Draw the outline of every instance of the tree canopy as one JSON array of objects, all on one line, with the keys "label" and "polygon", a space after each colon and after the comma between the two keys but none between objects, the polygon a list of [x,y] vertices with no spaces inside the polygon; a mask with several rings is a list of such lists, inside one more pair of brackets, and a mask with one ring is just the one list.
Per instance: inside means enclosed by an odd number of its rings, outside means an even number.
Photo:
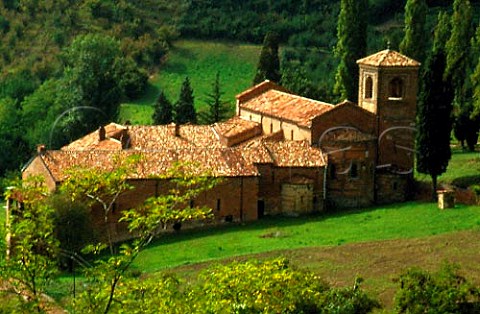
[{"label": "tree canopy", "polygon": [[356,62],[357,60],[366,56],[367,42],[368,0],[342,0],[337,25],[337,43],[334,51],[336,57],[339,61],[335,76],[334,94],[338,97],[338,101],[347,99],[356,102],[358,97],[357,84],[358,86],[359,71]]},{"label": "tree canopy", "polygon": [[193,124],[197,123],[197,119],[196,112],[194,105],[194,99],[193,90],[191,86],[190,81],[188,77],[186,77],[182,84],[182,85],[178,99],[174,106],[174,122],[178,124],[193,123]]}]

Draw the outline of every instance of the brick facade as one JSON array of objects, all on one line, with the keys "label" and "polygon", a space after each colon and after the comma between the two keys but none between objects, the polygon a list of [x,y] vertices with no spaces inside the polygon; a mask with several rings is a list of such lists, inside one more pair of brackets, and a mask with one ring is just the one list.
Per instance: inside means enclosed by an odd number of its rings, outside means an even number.
[{"label": "brick facade", "polygon": [[[365,207],[373,204],[403,201],[409,198],[412,188],[414,128],[419,63],[391,50],[385,50],[360,60],[359,105],[347,101],[334,105],[294,95],[274,83],[266,81],[251,88],[237,96],[236,116],[227,121],[209,126],[184,125],[150,126],[124,126],[112,123],[73,142],[58,151],[40,150],[38,156],[30,162],[23,175],[39,174],[45,176],[48,187],[52,190],[63,180],[65,170],[72,166],[97,167],[107,170],[114,166],[109,159],[115,154],[142,153],[145,159],[144,167],[137,169],[135,178],[129,180],[136,188],[122,195],[115,206],[110,229],[118,240],[127,234],[124,225],[116,223],[123,210],[136,207],[148,197],[165,193],[167,185],[165,181],[154,179],[166,171],[174,161],[198,162],[200,171],[211,170],[213,175],[222,178],[222,183],[191,202],[212,208],[215,216],[212,223],[218,223],[256,220],[266,215],[296,215],[346,207]],[[102,213],[94,210],[93,215],[100,231]]]}]

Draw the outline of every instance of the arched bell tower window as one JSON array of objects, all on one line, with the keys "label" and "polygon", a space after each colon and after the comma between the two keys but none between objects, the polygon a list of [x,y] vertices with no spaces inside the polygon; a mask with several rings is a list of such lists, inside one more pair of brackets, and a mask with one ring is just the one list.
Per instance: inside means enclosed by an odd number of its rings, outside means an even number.
[{"label": "arched bell tower window", "polygon": [[371,99],[373,96],[373,81],[371,77],[369,76],[367,76],[365,82],[364,98],[367,99]]},{"label": "arched bell tower window", "polygon": [[401,99],[403,96],[403,90],[404,86],[402,78],[396,77],[392,79],[389,84],[389,99]]}]

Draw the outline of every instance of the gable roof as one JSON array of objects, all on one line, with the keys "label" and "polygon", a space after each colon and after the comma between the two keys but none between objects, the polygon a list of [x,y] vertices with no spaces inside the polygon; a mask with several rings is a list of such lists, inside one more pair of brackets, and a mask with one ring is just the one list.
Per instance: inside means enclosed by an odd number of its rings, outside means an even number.
[{"label": "gable roof", "polygon": [[288,92],[287,91],[287,89],[269,80],[266,80],[246,90],[241,93],[236,95],[236,99],[241,102],[247,101],[247,100],[257,96],[268,90],[273,89],[280,91]]},{"label": "gable roof", "polygon": [[420,63],[417,61],[395,51],[393,50],[388,49],[381,51],[374,54],[361,59],[357,60],[357,64],[362,65],[367,65],[381,67],[419,67]]},{"label": "gable roof", "polygon": [[335,107],[331,104],[311,99],[310,99],[275,89],[264,90],[254,97],[248,98],[239,104],[241,109],[245,109],[265,115],[275,117],[295,123],[301,126],[310,127],[312,119]]}]

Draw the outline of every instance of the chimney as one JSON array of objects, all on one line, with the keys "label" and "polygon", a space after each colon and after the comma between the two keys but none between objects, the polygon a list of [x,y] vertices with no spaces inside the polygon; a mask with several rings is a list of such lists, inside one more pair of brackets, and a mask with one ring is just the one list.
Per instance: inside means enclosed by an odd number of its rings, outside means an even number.
[{"label": "chimney", "polygon": [[120,140],[122,145],[122,149],[126,149],[130,148],[130,138],[128,130],[128,128],[124,129],[123,129],[121,133],[121,136]]},{"label": "chimney", "polygon": [[176,123],[172,123],[174,124],[174,136],[176,137],[180,137],[180,125]]},{"label": "chimney", "polygon": [[45,144],[38,144],[37,147],[37,153],[40,155],[44,155],[46,151],[46,147]]},{"label": "chimney", "polygon": [[102,126],[100,126],[98,130],[99,136],[99,141],[102,141],[106,139],[106,132],[104,127]]}]

